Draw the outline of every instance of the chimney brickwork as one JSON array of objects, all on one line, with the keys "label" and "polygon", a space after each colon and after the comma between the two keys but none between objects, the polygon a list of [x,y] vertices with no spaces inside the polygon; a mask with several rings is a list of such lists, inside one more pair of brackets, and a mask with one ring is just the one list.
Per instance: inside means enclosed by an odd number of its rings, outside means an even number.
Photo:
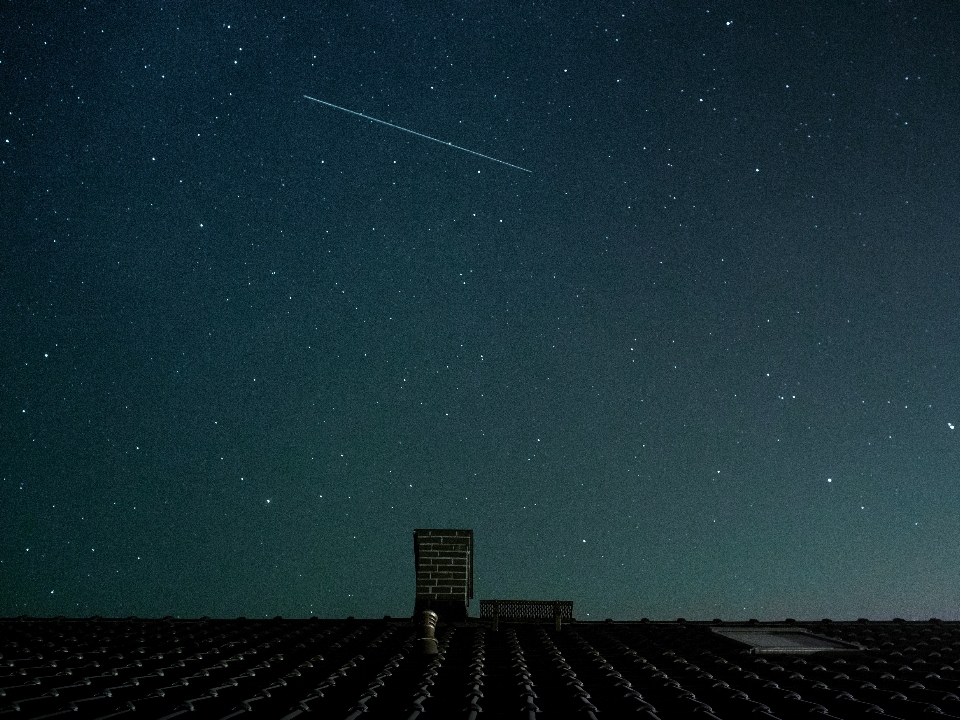
[{"label": "chimney brickwork", "polygon": [[473,531],[450,529],[416,529],[414,533],[414,548],[416,572],[416,596],[414,612],[419,613],[428,610],[436,611],[442,618],[455,619],[466,618],[469,601],[473,596]]}]

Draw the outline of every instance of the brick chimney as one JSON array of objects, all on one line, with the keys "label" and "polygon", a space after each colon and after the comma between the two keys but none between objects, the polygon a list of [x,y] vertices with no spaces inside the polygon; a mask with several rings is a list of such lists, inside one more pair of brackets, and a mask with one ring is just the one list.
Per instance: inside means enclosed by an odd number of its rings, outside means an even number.
[{"label": "brick chimney", "polygon": [[432,610],[440,615],[441,620],[453,620],[466,618],[469,601],[473,596],[473,531],[450,529],[416,529],[414,533],[414,549],[416,573],[416,595],[414,613],[420,613],[425,610]]}]

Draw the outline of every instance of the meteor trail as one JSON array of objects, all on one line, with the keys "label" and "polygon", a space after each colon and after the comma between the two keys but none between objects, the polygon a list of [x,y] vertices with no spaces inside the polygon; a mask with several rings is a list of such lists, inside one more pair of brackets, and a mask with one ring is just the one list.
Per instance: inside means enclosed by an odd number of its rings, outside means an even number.
[{"label": "meteor trail", "polygon": [[422,138],[469,153],[525,172],[532,173],[532,171],[504,161],[442,140],[372,117],[368,115],[345,108],[310,96],[304,95],[303,97],[310,100],[366,119],[406,132],[410,133]]}]

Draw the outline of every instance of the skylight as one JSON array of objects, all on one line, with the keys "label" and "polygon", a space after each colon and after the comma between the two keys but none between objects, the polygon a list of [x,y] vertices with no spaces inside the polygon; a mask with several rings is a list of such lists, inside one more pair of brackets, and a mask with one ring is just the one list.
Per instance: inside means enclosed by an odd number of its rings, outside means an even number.
[{"label": "skylight", "polygon": [[821,652],[855,651],[860,649],[857,645],[815,634],[800,628],[766,627],[719,628],[715,627],[714,632],[750,646],[755,654],[773,654],[784,653],[797,654]]}]

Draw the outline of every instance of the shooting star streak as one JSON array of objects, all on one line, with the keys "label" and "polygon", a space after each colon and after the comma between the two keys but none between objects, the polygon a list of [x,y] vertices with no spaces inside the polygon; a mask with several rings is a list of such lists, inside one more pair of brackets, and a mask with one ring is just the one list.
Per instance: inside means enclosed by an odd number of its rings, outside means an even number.
[{"label": "shooting star streak", "polygon": [[370,116],[365,114],[348,109],[310,96],[304,95],[303,97],[310,100],[357,116],[406,132],[413,134],[419,137],[475,155],[531,174],[533,172],[530,170],[466,148],[444,141],[438,139]]}]

